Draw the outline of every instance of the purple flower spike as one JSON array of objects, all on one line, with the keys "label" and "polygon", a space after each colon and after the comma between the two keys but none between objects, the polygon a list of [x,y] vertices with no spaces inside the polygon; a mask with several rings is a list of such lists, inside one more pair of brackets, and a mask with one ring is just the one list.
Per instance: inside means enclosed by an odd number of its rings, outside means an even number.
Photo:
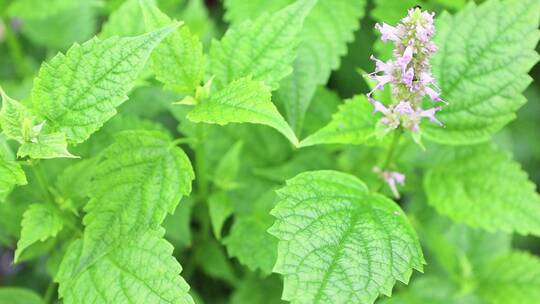
[{"label": "purple flower spike", "polygon": [[[381,123],[389,126],[389,130],[401,126],[419,135],[421,118],[426,118],[433,123],[443,126],[442,122],[435,117],[435,113],[442,108],[438,107],[424,110],[421,105],[425,96],[434,102],[448,103],[441,99],[441,95],[431,71],[429,60],[438,49],[431,40],[435,31],[433,22],[434,14],[416,8],[408,11],[408,15],[402,19],[400,23],[394,27],[385,23],[376,24],[375,28],[381,33],[381,39],[385,42],[389,40],[395,44],[394,59],[385,62],[371,56],[376,65],[375,71],[369,75],[376,83],[374,89],[368,93],[369,100],[375,108],[375,112],[380,112],[385,116],[381,119]],[[383,90],[386,84],[390,84],[396,103],[387,107],[373,98],[374,91]]]}]

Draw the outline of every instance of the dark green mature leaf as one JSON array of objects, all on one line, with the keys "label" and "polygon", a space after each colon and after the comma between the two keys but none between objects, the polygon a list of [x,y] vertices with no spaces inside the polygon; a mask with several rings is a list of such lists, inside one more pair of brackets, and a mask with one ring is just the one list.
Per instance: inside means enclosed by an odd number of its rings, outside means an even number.
[{"label": "dark green mature leaf", "polygon": [[527,101],[521,93],[532,82],[527,73],[537,61],[539,57],[535,50],[539,38],[540,2],[533,0],[513,1],[490,0],[478,6],[471,4],[454,16],[444,14],[438,18],[436,42],[440,50],[433,60],[433,70],[442,90],[442,97],[451,104],[439,113],[438,117],[447,127],[440,128],[433,124],[424,124],[423,129],[426,137],[431,140],[446,144],[472,144],[486,141],[510,121],[515,118],[515,111]]},{"label": "dark green mature leaf", "polygon": [[476,227],[480,227],[491,231],[498,230],[523,234],[529,234],[540,235],[540,196],[536,193],[534,184],[529,181],[526,173],[522,171],[518,163],[514,162],[508,155],[491,144],[456,148],[446,148],[439,151],[440,161],[427,171],[425,178],[424,185],[429,203],[441,213],[448,216],[454,220]]},{"label": "dark green mature leaf", "polygon": [[271,212],[278,219],[269,231],[279,238],[278,260],[273,270],[284,275],[284,286],[283,299],[296,303],[373,303],[380,293],[389,295],[396,280],[407,283],[414,269],[422,270],[424,261],[418,238],[400,207],[388,198],[376,193],[370,193],[365,184],[353,176],[335,171],[315,171],[301,174],[287,182],[287,186],[278,192],[281,200]]},{"label": "dark green mature leaf", "polygon": [[274,89],[278,88],[280,80],[292,72],[292,63],[296,57],[298,45],[300,41],[299,35],[305,18],[317,0],[300,0],[295,3],[273,14],[265,14],[252,21],[248,20],[235,27],[230,28],[220,42],[214,41],[210,51],[210,61],[211,73],[216,76],[214,83],[220,88],[237,79],[244,77],[251,76],[256,80],[262,81]]},{"label": "dark green mature leaf", "polygon": [[41,68],[39,74],[35,80],[32,92],[32,101],[37,115],[45,118],[51,127],[65,133],[69,143],[79,143],[85,141],[90,135],[96,131],[109,119],[116,114],[116,108],[127,99],[126,94],[131,88],[139,73],[144,66],[153,48],[176,28],[178,24],[173,24],[150,33],[132,38],[121,38],[115,37],[104,40],[95,38],[81,45],[75,45],[65,55],[59,54]]}]

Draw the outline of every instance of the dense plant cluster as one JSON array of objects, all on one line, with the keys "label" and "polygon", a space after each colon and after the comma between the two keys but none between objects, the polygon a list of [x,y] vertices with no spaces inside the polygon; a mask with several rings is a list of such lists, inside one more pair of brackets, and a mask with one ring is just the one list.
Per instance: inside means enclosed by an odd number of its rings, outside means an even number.
[{"label": "dense plant cluster", "polygon": [[265,304],[269,303],[420,304],[530,304],[540,300],[540,196],[535,189],[540,180],[540,86],[532,80],[538,77],[539,0],[221,0],[0,0],[0,304],[197,303]]}]

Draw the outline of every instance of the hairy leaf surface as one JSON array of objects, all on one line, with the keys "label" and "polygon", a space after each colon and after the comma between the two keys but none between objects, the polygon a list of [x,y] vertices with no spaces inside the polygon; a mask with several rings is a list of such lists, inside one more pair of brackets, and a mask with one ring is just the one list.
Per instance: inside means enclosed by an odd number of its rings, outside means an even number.
[{"label": "hairy leaf surface", "polygon": [[139,73],[144,66],[152,50],[159,42],[176,28],[178,24],[173,24],[150,33],[132,38],[121,38],[115,37],[104,40],[95,38],[81,45],[75,45],[65,54],[59,54],[41,68],[39,74],[35,80],[32,92],[32,101],[37,115],[45,118],[53,128],[57,129],[66,134],[68,141],[74,143],[79,143],[84,141],[116,113],[116,108],[127,99],[126,94],[131,88]]},{"label": "hairy leaf surface", "polygon": [[212,94],[208,100],[204,100],[199,104],[194,107],[192,111],[188,113],[188,117],[191,121],[195,122],[216,123],[214,124],[225,125],[231,123],[253,123],[266,125],[272,127],[281,133],[291,141],[295,146],[298,142],[296,136],[279,112],[271,100],[271,92],[270,88],[262,82],[247,77],[236,80],[231,83],[224,88]]},{"label": "hairy leaf surface", "polygon": [[427,139],[446,144],[472,144],[486,141],[510,121],[515,118],[515,111],[527,101],[521,93],[532,82],[527,73],[537,61],[539,57],[535,50],[539,37],[540,3],[536,0],[506,1],[490,0],[479,6],[471,4],[454,16],[444,14],[438,17],[436,42],[440,52],[433,58],[433,70],[442,90],[442,97],[451,104],[438,114],[438,118],[445,124],[446,128],[441,128],[434,124],[425,123],[423,129]]},{"label": "hairy leaf surface", "polygon": [[534,184],[529,181],[526,173],[521,169],[519,164],[513,161],[508,154],[498,149],[492,144],[455,148],[449,148],[439,151],[440,161],[427,171],[425,178],[424,185],[429,203],[441,213],[448,216],[452,219],[476,227],[480,227],[491,231],[498,230],[528,234],[540,235],[540,196],[536,193]]},{"label": "hairy leaf surface", "polygon": [[378,118],[373,112],[373,108],[364,95],[359,95],[352,99],[347,100],[344,104],[339,106],[338,112],[334,114],[330,123],[305,139],[301,141],[300,146],[305,147],[320,144],[329,144],[333,143],[344,144],[361,144],[375,136],[375,128]]},{"label": "hairy leaf surface", "polygon": [[43,204],[32,204],[25,212],[21,224],[22,228],[20,238],[17,244],[17,249],[15,253],[15,262],[18,260],[24,250],[31,245],[39,241],[44,241],[57,235],[63,228],[63,220],[61,216],[54,207]]},{"label": "hairy leaf surface", "polygon": [[182,269],[180,265],[172,256],[173,248],[163,237],[164,231],[161,229],[156,231],[148,231],[136,238],[126,239],[83,272],[77,274],[78,268],[83,257],[83,242],[77,241],[71,245],[63,261],[56,279],[61,282],[59,290],[60,295],[66,304],[81,304],[114,303],[122,304],[149,303],[167,303],[190,304],[194,302],[188,293],[189,287],[179,274]]},{"label": "hairy leaf surface", "polygon": [[[177,30],[163,40],[163,41],[154,51],[151,58],[152,67],[157,79],[165,84],[165,88],[178,93],[187,94],[193,94],[196,88],[200,85],[205,73],[205,58],[203,52],[202,44],[197,36],[191,33],[190,29],[186,26],[182,26],[179,30]],[[171,19],[154,5],[147,1],[140,1],[146,26],[148,30],[153,30],[171,23]]]},{"label": "hairy leaf surface", "polygon": [[284,275],[284,286],[283,299],[296,303],[373,303],[380,293],[389,295],[396,280],[407,283],[414,269],[422,270],[424,261],[418,238],[400,207],[384,196],[370,192],[365,184],[353,176],[335,171],[314,171],[301,174],[287,182],[287,186],[278,192],[281,200],[271,213],[278,219],[269,231],[279,238],[278,260],[273,270]]},{"label": "hairy leaf surface", "polygon": [[299,35],[305,18],[317,0],[301,0],[272,14],[264,14],[253,21],[249,20],[243,22],[239,25],[229,29],[220,42],[214,41],[210,50],[210,61],[211,73],[216,76],[214,83],[220,88],[237,79],[251,75],[256,80],[262,81],[274,89],[278,87],[279,81],[292,72],[291,65],[297,54],[297,48],[300,41]]}]

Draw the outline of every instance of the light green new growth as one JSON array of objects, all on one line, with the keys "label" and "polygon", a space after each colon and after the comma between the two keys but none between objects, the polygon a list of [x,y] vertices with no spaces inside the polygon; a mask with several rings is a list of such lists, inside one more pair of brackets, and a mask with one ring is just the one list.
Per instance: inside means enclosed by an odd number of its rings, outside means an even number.
[{"label": "light green new growth", "polygon": [[303,147],[321,144],[362,144],[375,136],[375,127],[377,123],[377,118],[373,113],[373,108],[364,95],[360,95],[345,101],[345,103],[339,106],[339,111],[333,115],[331,122],[329,124],[300,142],[300,146]]},{"label": "light green new growth", "polygon": [[297,47],[300,41],[299,35],[305,18],[317,0],[300,0],[295,3],[273,14],[264,14],[253,21],[249,20],[229,29],[221,41],[213,41],[210,51],[210,66],[212,75],[216,76],[214,83],[219,90],[234,80],[252,75],[253,79],[262,81],[273,89],[277,89],[281,80],[292,72],[292,64],[297,55]]},{"label": "light green new growth", "polygon": [[34,82],[32,93],[33,106],[37,116],[45,118],[50,127],[65,133],[69,143],[79,143],[84,141],[116,113],[116,108],[127,99],[126,95],[131,88],[155,46],[164,38],[178,27],[176,23],[147,34],[131,38],[122,38],[114,37],[104,40],[95,38],[81,45],[74,45],[65,55],[59,54],[41,68],[39,73]]},{"label": "light green new growth", "polygon": [[449,106],[437,113],[437,117],[446,125],[444,129],[434,124],[426,123],[421,128],[428,139],[445,144],[472,144],[486,141],[510,121],[515,118],[515,111],[527,101],[522,93],[532,81],[527,74],[537,61],[539,57],[535,50],[539,38],[540,2],[536,0],[504,1],[492,0],[477,6],[472,3],[453,17],[446,13],[438,17],[436,42],[440,52],[432,59],[434,75],[440,85],[443,99],[449,102]]},{"label": "light green new growth", "polygon": [[182,268],[172,255],[173,251],[173,246],[163,239],[164,229],[150,230],[138,236],[124,239],[82,273],[75,275],[83,255],[83,246],[80,239],[70,246],[56,279],[60,282],[59,292],[65,304],[123,303],[127,304],[150,303],[163,303],[190,304],[194,303],[188,292],[189,286],[180,275]]},{"label": "light green new growth", "polygon": [[[167,214],[173,212],[183,196],[189,194],[194,174],[188,158],[183,151],[174,145],[168,136],[159,131],[121,131],[114,143],[104,151],[94,171],[90,194],[90,201],[85,208],[86,214],[83,221],[85,225],[83,239],[70,247],[61,266],[57,280],[60,284],[60,291],[66,303],[95,303],[99,302],[136,303],[142,299],[152,302],[160,298],[167,303],[190,303],[191,299],[187,294],[187,286],[178,275],[180,267],[171,255],[172,247],[162,239],[163,232],[157,231]],[[93,279],[97,273],[105,279],[103,285]]]},{"label": "light green new growth", "polygon": [[301,174],[287,182],[287,186],[278,192],[281,200],[271,212],[277,219],[269,232],[279,238],[278,259],[273,270],[284,276],[284,285],[283,298],[293,303],[347,303],[372,304],[380,294],[390,295],[396,280],[407,283],[414,269],[422,271],[424,260],[418,239],[405,214],[396,203],[377,193],[370,193],[366,185],[354,176],[334,171],[314,171]]},{"label": "light green new growth", "polygon": [[17,244],[17,248],[15,254],[15,263],[18,261],[23,251],[31,245],[39,241],[44,241],[57,235],[63,229],[63,220],[60,214],[51,206],[43,204],[32,204],[24,213],[21,224],[21,233],[20,238]]},{"label": "light green new growth", "polygon": [[540,259],[537,257],[525,252],[514,251],[510,253],[501,255],[486,262],[480,268],[477,273],[479,288],[478,286],[480,296],[488,303],[493,304],[525,304],[537,302],[540,297]]},{"label": "light green new growth", "polygon": [[276,93],[276,97],[285,107],[287,120],[298,135],[303,125],[304,118],[318,85],[327,84],[331,71],[339,67],[341,57],[347,53],[347,44],[352,41],[354,37],[353,32],[359,28],[359,20],[364,13],[365,0],[319,0],[307,17],[300,35],[301,43],[298,50],[298,55],[293,65],[294,69],[293,73],[281,81],[279,89]]},{"label": "light green new growth", "polygon": [[18,141],[21,145],[17,153],[17,157],[24,157],[28,156],[34,159],[48,159],[60,157],[66,157],[68,158],[77,157],[68,152],[66,138],[63,133],[51,133],[45,121],[38,123],[38,121],[28,108],[21,103],[7,96],[0,87],[0,93],[2,97],[2,108],[0,112],[0,124],[5,135],[9,138]]},{"label": "light green new growth", "polygon": [[247,77],[236,80],[226,86],[222,89],[213,93],[208,100],[204,100],[197,104],[187,116],[192,122],[202,122],[223,125],[231,123],[253,123],[266,125],[272,127],[281,133],[295,145],[299,143],[294,133],[277,109],[271,100],[271,89],[262,82]]},{"label": "light green new growth", "polygon": [[455,148],[448,148],[439,152],[441,159],[427,171],[424,181],[424,187],[429,203],[441,213],[448,216],[453,220],[492,231],[499,230],[506,232],[517,232],[521,234],[529,234],[540,235],[540,197],[535,190],[535,185],[529,181],[526,173],[520,168],[519,164],[513,161],[508,154],[498,149],[492,144]]},{"label": "light green new growth", "polygon": [[36,137],[35,141],[26,142],[21,145],[17,153],[17,157],[24,157],[28,156],[34,159],[41,159],[64,158],[78,158],[67,150],[67,140],[65,134],[60,132],[55,133],[47,134],[40,134]]},{"label": "light green new growth", "polygon": [[[166,89],[179,93],[193,95],[197,87],[200,85],[205,73],[205,59],[202,44],[197,36],[191,33],[187,26],[183,26],[167,37],[163,41],[155,50],[152,55],[151,60],[152,68],[158,80],[165,84]],[[160,11],[157,6],[147,1],[140,0],[140,5],[142,9],[147,30],[152,30],[171,23],[171,19],[167,15]]]}]

